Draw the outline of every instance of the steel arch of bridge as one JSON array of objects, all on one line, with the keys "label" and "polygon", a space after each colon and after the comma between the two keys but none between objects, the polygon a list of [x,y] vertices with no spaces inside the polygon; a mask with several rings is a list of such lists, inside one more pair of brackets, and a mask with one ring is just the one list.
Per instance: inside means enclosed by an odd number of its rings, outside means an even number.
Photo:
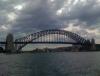
[{"label": "steel arch of bridge", "polygon": [[37,39],[43,36],[50,35],[48,34],[53,34],[64,35],[74,40],[78,43],[82,45],[86,45],[85,46],[88,44],[91,44],[89,40],[87,40],[80,36],[72,32],[67,31],[63,30],[53,29],[49,29],[51,30],[46,30],[38,32],[28,35],[25,37],[20,38],[15,40],[15,42],[27,42],[24,44],[17,44],[15,45],[16,49],[16,50],[20,50],[24,47],[29,43],[32,42],[32,41]]}]

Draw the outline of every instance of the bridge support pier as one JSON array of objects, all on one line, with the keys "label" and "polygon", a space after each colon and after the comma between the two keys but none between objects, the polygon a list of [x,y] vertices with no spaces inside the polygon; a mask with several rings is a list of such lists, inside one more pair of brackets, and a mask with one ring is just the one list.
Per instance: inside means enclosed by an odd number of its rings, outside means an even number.
[{"label": "bridge support pier", "polygon": [[15,51],[13,39],[13,35],[12,34],[8,34],[6,38],[5,51],[7,53],[14,53]]},{"label": "bridge support pier", "polygon": [[94,51],[96,50],[95,41],[92,37],[91,41],[92,45],[91,43],[91,50]]}]

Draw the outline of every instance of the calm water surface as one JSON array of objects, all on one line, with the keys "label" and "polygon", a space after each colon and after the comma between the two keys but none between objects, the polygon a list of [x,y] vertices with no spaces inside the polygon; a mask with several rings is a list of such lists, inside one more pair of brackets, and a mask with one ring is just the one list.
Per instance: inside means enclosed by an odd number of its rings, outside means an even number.
[{"label": "calm water surface", "polygon": [[58,52],[56,53],[44,53],[28,54],[14,54],[8,55],[4,54],[0,54],[0,76],[100,76],[100,52],[72,52],[74,53],[70,52],[69,53],[67,52]]}]

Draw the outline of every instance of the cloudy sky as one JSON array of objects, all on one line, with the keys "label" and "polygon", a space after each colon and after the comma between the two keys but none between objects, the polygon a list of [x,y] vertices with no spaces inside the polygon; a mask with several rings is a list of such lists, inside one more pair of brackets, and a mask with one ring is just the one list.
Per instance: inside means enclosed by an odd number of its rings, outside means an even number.
[{"label": "cloudy sky", "polygon": [[12,32],[17,36],[15,37],[24,36],[29,33],[35,32],[46,29],[61,29],[71,31],[81,35],[88,38],[92,38],[92,37],[96,39],[96,43],[100,43],[100,0],[0,0],[0,36],[1,38],[5,37],[8,32]]}]

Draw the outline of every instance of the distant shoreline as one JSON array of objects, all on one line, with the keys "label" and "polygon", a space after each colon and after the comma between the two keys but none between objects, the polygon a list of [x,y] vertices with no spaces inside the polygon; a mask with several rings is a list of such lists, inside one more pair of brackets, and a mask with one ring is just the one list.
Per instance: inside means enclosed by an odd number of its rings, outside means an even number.
[{"label": "distant shoreline", "polygon": [[16,51],[12,50],[12,51],[3,50],[3,49],[2,47],[0,53],[6,53],[11,54],[9,53],[13,54],[14,52],[15,54],[19,53],[17,54],[22,53],[49,53],[62,52],[99,52],[100,50],[100,44],[96,44],[96,48],[93,50],[89,50],[81,49],[77,47],[65,47],[51,48],[46,48],[48,47],[41,49],[37,48],[33,50],[27,50],[23,51],[25,50]]}]

